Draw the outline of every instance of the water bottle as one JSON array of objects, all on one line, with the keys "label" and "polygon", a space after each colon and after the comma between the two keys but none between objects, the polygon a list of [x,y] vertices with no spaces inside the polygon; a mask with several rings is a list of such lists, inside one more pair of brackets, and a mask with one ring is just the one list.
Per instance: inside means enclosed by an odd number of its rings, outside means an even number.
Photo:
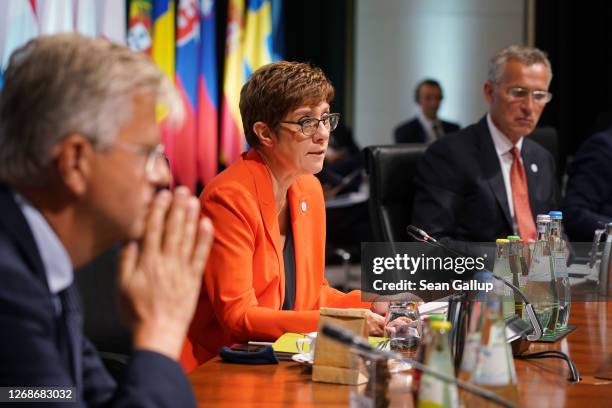
[{"label": "water bottle", "polygon": [[[491,391],[519,406],[519,398],[516,373],[510,344],[506,343],[505,324],[502,309],[502,298],[505,285],[501,281],[496,281],[492,292],[488,294],[481,317],[481,341],[477,356],[475,367],[470,380],[475,384]],[[465,407],[492,407],[497,405],[483,399],[467,394],[462,394]]]},{"label": "water bottle", "polygon": [[[522,256],[523,248],[522,248],[520,236],[511,235],[506,238],[509,240],[509,252],[508,256],[512,278],[512,283],[521,290],[524,285],[524,281],[523,276],[527,276],[528,271],[523,269],[524,259],[522,260]],[[514,307],[516,316],[522,317],[523,309],[523,301],[515,297]]]},{"label": "water bottle", "polygon": [[568,275],[567,260],[567,245],[563,237],[562,224],[562,212],[558,211],[551,211],[549,214],[551,218],[550,236],[551,254],[553,261],[553,270],[556,282],[557,290],[559,297],[559,312],[557,324],[557,329],[562,329],[566,328],[569,317],[571,301],[571,289]]},{"label": "water bottle", "polygon": [[525,295],[531,301],[535,312],[544,330],[544,334],[554,332],[558,318],[558,297],[553,269],[549,238],[550,219],[550,215],[537,215],[537,239],[533,246],[527,282],[525,286]]},{"label": "water bottle", "polygon": [[[493,274],[504,279],[505,281],[513,282],[513,274],[509,260],[510,242],[508,239],[496,239],[496,245],[497,245],[495,262],[494,263]],[[508,286],[504,284],[503,297],[503,312],[504,318],[512,317],[515,313],[515,303],[513,290]]]},{"label": "water bottle", "polygon": [[[425,355],[425,365],[434,371],[445,374],[451,377],[455,376],[449,344],[449,332],[451,328],[451,323],[447,321],[432,321],[430,324],[430,332],[432,337]],[[459,407],[458,391],[456,385],[445,382],[423,372],[420,383],[417,406],[419,408],[454,408]]]}]

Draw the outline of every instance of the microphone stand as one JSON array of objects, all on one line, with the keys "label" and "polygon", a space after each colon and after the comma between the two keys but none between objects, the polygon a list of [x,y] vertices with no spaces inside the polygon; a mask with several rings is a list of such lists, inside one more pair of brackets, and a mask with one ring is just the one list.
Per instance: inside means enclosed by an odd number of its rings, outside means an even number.
[{"label": "microphone stand", "polygon": [[398,353],[394,352],[374,349],[367,340],[346,329],[334,325],[326,324],[322,328],[322,333],[327,336],[339,342],[356,348],[361,351],[385,357],[387,359],[393,359],[407,363],[416,369],[435,378],[445,382],[457,385],[458,387],[483,398],[496,403],[504,407],[511,408],[516,407],[512,403],[492,392],[456,378],[436,371],[417,361],[405,357]]}]

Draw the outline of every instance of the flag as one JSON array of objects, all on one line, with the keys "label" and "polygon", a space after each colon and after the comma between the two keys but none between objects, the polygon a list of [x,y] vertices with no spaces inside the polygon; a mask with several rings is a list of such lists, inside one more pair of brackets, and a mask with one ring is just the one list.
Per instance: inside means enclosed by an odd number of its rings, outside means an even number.
[{"label": "flag", "polygon": [[127,43],[129,48],[135,51],[142,51],[150,55],[151,55],[152,42],[152,12],[153,7],[152,0],[130,0],[129,7],[129,16],[127,39]]},{"label": "flag", "polygon": [[[175,22],[174,1],[170,0],[154,0],[152,11],[152,45],[151,50],[153,59],[160,69],[173,81],[175,77]],[[172,174],[176,174],[176,160],[174,150],[174,136],[175,130],[171,128],[165,120],[169,110],[162,108],[158,111],[158,118],[161,122],[160,127],[161,127],[162,141],[165,146],[165,153],[169,160]]]},{"label": "flag", "polygon": [[244,24],[243,19],[244,9],[243,0],[229,0],[228,9],[228,17],[226,34],[225,67],[223,86],[223,96],[221,110],[221,159],[224,165],[228,166],[235,161],[244,149],[245,145],[239,107],[240,90],[244,80],[242,41]]},{"label": "flag", "polygon": [[[28,41],[39,34],[39,29],[36,12],[36,4],[34,0],[7,0],[0,5],[0,10],[2,10],[2,18],[4,23],[1,27],[3,40],[3,45],[0,62],[0,74],[2,74],[8,65],[9,59],[14,50],[23,45]],[[0,75],[0,89],[2,88],[3,82],[2,75]]]},{"label": "flag", "polygon": [[60,0],[50,1],[38,0],[37,6],[40,28],[40,34],[45,35],[66,32],[72,32],[74,28],[74,4],[72,0]]},{"label": "flag", "polygon": [[[96,11],[97,35],[119,44],[126,45],[126,0],[107,0],[99,1],[95,2],[97,6]],[[150,12],[149,14],[149,29],[150,27]]]},{"label": "flag", "polygon": [[83,35],[93,37],[97,36],[96,21],[96,5],[94,0],[75,0],[74,8],[74,27],[75,31]]},{"label": "flag", "polygon": [[200,8],[197,0],[179,0],[178,7],[176,38],[176,84],[181,96],[185,113],[185,119],[180,128],[172,132],[174,151],[174,171],[175,179],[180,184],[188,187],[194,194],[197,181],[196,152],[196,117],[195,110],[197,102],[199,63],[198,53],[200,46]]},{"label": "flag", "polygon": [[215,4],[214,0],[202,0],[201,7],[201,19],[200,28],[201,32],[200,45],[200,71],[198,77],[198,113],[197,156],[198,174],[200,179],[205,185],[216,175],[218,166],[218,101],[216,43]]},{"label": "flag", "polygon": [[283,0],[271,0],[272,26],[272,61],[278,61],[283,59],[284,51],[284,32],[283,7]]},{"label": "flag", "polygon": [[248,78],[257,69],[262,66],[272,62],[272,13],[270,0],[248,0],[244,39],[244,59],[245,77]]}]

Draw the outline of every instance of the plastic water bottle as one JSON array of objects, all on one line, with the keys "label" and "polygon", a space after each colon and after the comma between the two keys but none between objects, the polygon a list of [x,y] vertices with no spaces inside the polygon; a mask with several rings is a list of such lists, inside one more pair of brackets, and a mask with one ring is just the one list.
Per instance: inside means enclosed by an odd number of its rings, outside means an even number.
[{"label": "plastic water bottle", "polygon": [[551,211],[549,214],[551,218],[550,238],[551,252],[553,260],[553,267],[557,288],[557,292],[559,296],[559,312],[557,324],[557,328],[562,329],[566,328],[569,317],[571,301],[571,289],[568,275],[567,260],[567,245],[563,237],[562,224],[563,214],[559,211]]}]

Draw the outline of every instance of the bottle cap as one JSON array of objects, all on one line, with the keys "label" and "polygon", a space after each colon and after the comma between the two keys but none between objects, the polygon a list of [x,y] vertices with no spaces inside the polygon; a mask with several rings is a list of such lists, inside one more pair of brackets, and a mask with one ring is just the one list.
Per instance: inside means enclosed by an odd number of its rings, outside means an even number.
[{"label": "bottle cap", "polygon": [[510,241],[507,239],[496,239],[496,243],[507,243]]},{"label": "bottle cap", "polygon": [[516,235],[510,235],[508,236],[507,237],[508,241],[519,241],[521,240],[520,236]]},{"label": "bottle cap", "polygon": [[554,219],[562,219],[563,217],[563,215],[561,211],[550,211],[549,214],[550,217]]},{"label": "bottle cap", "polygon": [[436,321],[446,321],[446,314],[442,313],[433,313],[428,316],[427,315],[427,319],[430,324]]},{"label": "bottle cap", "polygon": [[431,322],[431,328],[434,330],[449,330],[452,326],[451,322],[447,321],[435,321]]},{"label": "bottle cap", "polygon": [[551,219],[550,215],[546,214],[538,214],[537,217],[537,222],[550,222],[551,220]]}]

